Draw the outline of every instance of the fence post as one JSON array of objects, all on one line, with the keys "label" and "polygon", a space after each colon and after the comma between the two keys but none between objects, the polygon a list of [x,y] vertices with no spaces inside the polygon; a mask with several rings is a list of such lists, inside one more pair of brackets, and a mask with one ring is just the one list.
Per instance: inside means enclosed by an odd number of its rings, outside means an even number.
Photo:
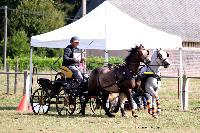
[{"label": "fence post", "polygon": [[26,80],[28,75],[28,71],[26,69],[24,72],[24,86],[23,95],[25,95],[26,91]]},{"label": "fence post", "polygon": [[17,86],[18,83],[17,80],[18,73],[17,75],[18,69],[18,59],[16,60],[15,69],[15,76],[14,89],[14,94],[16,94]]},{"label": "fence post", "polygon": [[6,94],[9,95],[9,65],[7,63],[6,67],[7,77],[7,89]]},{"label": "fence post", "polygon": [[182,94],[182,98],[183,102],[182,100],[183,104],[183,109],[181,110],[186,111],[188,110],[188,95],[189,81],[189,77],[188,79],[184,73],[183,78],[183,87],[182,91],[183,89]]},{"label": "fence post", "polygon": [[178,75],[178,100],[180,96],[179,93],[180,95],[180,87],[179,76],[180,78],[179,72],[179,68],[177,69]]}]

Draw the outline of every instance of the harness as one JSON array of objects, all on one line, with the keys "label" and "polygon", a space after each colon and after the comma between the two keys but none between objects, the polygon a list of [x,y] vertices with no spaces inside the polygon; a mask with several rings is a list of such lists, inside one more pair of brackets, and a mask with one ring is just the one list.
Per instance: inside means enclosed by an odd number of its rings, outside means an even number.
[{"label": "harness", "polygon": [[[128,80],[136,79],[137,75],[137,73],[135,73],[131,70],[123,70],[121,69],[125,66],[123,65],[116,67],[114,71],[115,75],[114,73],[115,82],[106,86],[102,87],[102,86],[99,88],[104,89],[110,87],[114,85],[117,85],[120,91],[120,85],[123,81]],[[100,84],[99,80],[98,78],[99,86]]]}]

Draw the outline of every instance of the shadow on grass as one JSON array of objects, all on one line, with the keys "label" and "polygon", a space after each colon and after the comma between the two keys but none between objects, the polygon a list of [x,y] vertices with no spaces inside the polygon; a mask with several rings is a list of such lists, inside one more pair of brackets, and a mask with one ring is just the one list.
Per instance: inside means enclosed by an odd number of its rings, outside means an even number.
[{"label": "shadow on grass", "polygon": [[81,118],[88,117],[96,117],[105,118],[109,118],[105,115],[101,114],[88,114],[84,115],[84,116],[80,114],[66,115],[59,115],[55,113],[56,114],[52,114],[52,112],[50,112],[47,114],[35,114],[31,112],[31,113],[24,114],[24,115],[28,115],[33,116],[33,115],[37,116],[41,116],[41,115],[49,117],[64,118],[73,118],[77,117]]},{"label": "shadow on grass", "polygon": [[12,106],[0,106],[0,110],[16,110],[17,108],[18,107]]}]

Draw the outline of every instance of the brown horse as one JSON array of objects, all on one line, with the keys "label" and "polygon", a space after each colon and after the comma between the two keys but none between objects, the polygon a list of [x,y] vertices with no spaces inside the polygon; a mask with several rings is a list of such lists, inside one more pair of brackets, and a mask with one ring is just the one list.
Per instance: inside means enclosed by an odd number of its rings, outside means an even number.
[{"label": "brown horse", "polygon": [[94,69],[90,74],[88,82],[88,89],[89,95],[100,95],[97,93],[101,93],[102,99],[102,105],[108,117],[114,117],[114,116],[109,110],[106,106],[107,98],[108,100],[109,93],[113,92],[114,93],[119,93],[120,103],[120,105],[122,116],[125,116],[124,105],[123,103],[124,99],[124,94],[125,94],[131,106],[132,112],[133,117],[135,114],[133,106],[133,100],[131,96],[132,89],[136,86],[135,77],[138,71],[138,68],[141,62],[149,61],[147,57],[148,57],[149,53],[148,50],[145,50],[144,46],[140,45],[141,46],[135,46],[137,47],[131,49],[129,54],[125,59],[125,64],[122,65],[114,68],[103,67]]}]

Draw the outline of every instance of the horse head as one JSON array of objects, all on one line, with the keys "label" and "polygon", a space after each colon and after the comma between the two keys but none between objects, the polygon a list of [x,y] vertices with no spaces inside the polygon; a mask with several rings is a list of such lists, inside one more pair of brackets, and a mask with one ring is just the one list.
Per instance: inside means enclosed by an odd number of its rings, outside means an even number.
[{"label": "horse head", "polygon": [[169,58],[168,60],[169,55],[166,51],[160,50],[157,49],[156,51],[157,53],[156,60],[159,66],[160,65],[164,66],[164,68],[168,68],[170,65]]},{"label": "horse head", "polygon": [[138,47],[136,44],[136,47],[131,49],[129,52],[129,54],[126,58],[125,60],[127,64],[128,62],[130,65],[132,61],[133,63],[133,59],[136,59],[137,62],[140,62],[149,63],[150,61],[148,57],[149,53],[149,51],[145,49],[143,45],[141,43]]}]

